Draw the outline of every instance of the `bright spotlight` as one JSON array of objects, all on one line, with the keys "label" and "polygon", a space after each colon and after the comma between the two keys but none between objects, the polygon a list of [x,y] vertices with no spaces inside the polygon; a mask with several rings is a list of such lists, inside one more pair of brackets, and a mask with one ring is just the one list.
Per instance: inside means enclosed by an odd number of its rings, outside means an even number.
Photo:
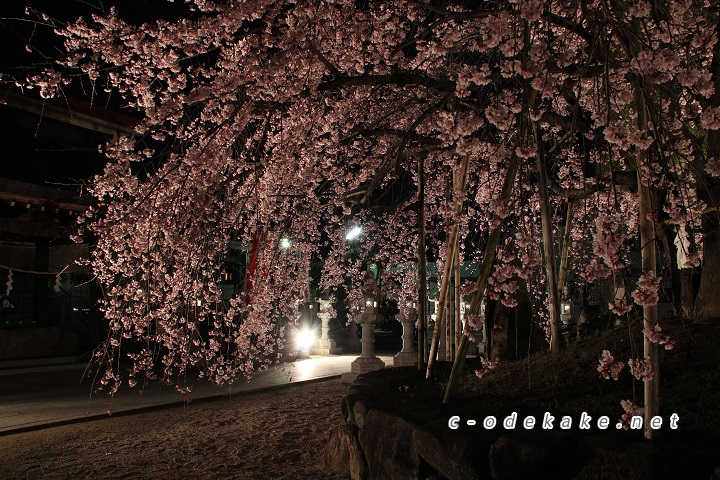
[{"label": "bright spotlight", "polygon": [[288,238],[281,238],[280,243],[281,248],[286,249],[288,249],[292,247],[292,241]]},{"label": "bright spotlight", "polygon": [[362,227],[360,226],[355,226],[350,229],[346,235],[346,240],[353,240],[357,238],[361,235],[362,231]]},{"label": "bright spotlight", "polygon": [[301,330],[297,331],[295,343],[296,343],[296,348],[300,351],[306,351],[310,349],[314,344],[316,340],[314,331],[312,329],[304,328]]}]

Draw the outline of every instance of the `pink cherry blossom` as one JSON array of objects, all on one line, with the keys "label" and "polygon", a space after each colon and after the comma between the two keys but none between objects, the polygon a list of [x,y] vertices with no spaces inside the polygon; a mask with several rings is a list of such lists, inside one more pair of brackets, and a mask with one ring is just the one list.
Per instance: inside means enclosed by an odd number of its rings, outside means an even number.
[{"label": "pink cherry blossom", "polygon": [[662,277],[656,277],[654,271],[650,271],[642,274],[638,281],[636,290],[632,292],[633,299],[637,305],[644,306],[652,306],[657,305],[659,298],[659,288]]},{"label": "pink cherry blossom", "polygon": [[602,355],[597,368],[601,378],[608,379],[612,378],[617,381],[621,372],[625,365],[624,362],[616,361],[612,354],[607,350],[603,350]]}]

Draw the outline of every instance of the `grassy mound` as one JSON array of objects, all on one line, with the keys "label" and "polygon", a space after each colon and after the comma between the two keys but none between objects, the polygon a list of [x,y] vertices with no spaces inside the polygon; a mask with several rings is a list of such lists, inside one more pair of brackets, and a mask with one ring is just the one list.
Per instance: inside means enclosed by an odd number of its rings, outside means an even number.
[{"label": "grassy mound", "polygon": [[[469,359],[456,396],[456,406],[464,410],[469,408],[472,412],[499,415],[515,411],[542,415],[546,410],[555,416],[569,415],[577,419],[584,411],[595,419],[603,415],[609,416],[613,426],[624,412],[620,404],[620,400],[632,400],[635,404],[643,405],[643,382],[635,379],[626,365],[617,381],[601,379],[597,370],[602,350],[609,350],[617,360],[627,363],[629,358],[643,358],[643,335],[638,327],[623,326],[574,343],[560,354],[540,353],[516,362],[501,363],[480,379],[473,372],[481,367],[477,361]],[[720,432],[720,323],[705,325],[688,324],[675,320],[663,321],[663,332],[668,334],[678,343],[672,350],[660,352],[660,416],[667,420],[674,412],[679,416],[678,430],[709,431]],[[438,370],[437,381],[445,385],[449,374],[446,365],[444,370]]]}]

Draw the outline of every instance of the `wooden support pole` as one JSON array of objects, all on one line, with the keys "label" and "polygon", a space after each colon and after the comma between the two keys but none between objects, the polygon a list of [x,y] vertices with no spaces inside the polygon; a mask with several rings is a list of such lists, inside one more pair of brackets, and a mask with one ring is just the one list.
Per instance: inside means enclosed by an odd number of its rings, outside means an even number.
[{"label": "wooden support pole", "polygon": [[[474,293],[471,302],[470,308],[466,313],[467,316],[479,314],[480,305],[483,298],[482,297],[496,257],[497,246],[499,241],[501,226],[500,224],[491,231],[484,253],[480,273],[476,282],[477,289]],[[448,404],[451,400],[457,387],[460,374],[463,368],[468,346],[467,335],[462,335],[461,341],[456,354],[451,373],[446,389],[443,403]],[[501,201],[507,204],[510,199],[519,165],[519,158],[513,153],[508,166],[501,195]]]},{"label": "wooden support pole", "polygon": [[461,212],[469,162],[469,157],[467,154],[463,159],[460,172],[460,180],[454,206],[453,213],[455,218],[450,228],[447,244],[446,255],[439,297],[438,308],[436,314],[436,318],[435,327],[429,354],[426,378],[430,378],[432,374],[432,369],[435,359],[442,329],[449,290],[451,271],[454,258],[454,252],[459,229],[457,220]]},{"label": "wooden support pole", "polygon": [[454,303],[455,325],[455,343],[455,353],[459,347],[462,334],[462,330],[461,315],[460,316],[462,298],[461,297],[461,270],[462,266],[460,260],[459,235],[456,240],[455,259],[454,263],[455,267],[454,273],[455,285],[455,299]]},{"label": "wooden support pole", "polygon": [[[637,157],[637,176],[639,200],[639,220],[641,252],[642,273],[656,272],[657,266],[656,259],[655,226],[653,221],[649,217],[652,212],[651,203],[650,187],[642,175],[643,167],[648,164],[645,151],[639,150]],[[644,435],[646,439],[651,440],[657,436],[657,432],[650,427],[651,419],[659,413],[659,345],[650,341],[648,337],[644,335],[644,355],[650,358],[650,364],[653,378],[644,380]],[[647,116],[644,97],[641,91],[636,89],[636,102],[638,130],[645,133],[647,129]],[[658,309],[656,304],[652,306],[643,306],[644,328],[649,331],[658,324]]]},{"label": "wooden support pole", "polygon": [[[637,163],[636,167],[639,203],[639,223],[641,250],[642,273],[657,272],[655,224],[651,218],[652,211],[650,187],[649,182],[643,178],[643,170],[649,166],[646,150],[638,149],[636,156]],[[659,413],[659,351],[658,344],[651,342],[648,337],[644,335],[644,355],[649,358],[653,378],[644,380],[644,437],[649,440],[656,439],[658,432],[651,428],[651,419]],[[648,125],[646,101],[642,88],[642,82],[637,78],[634,91],[637,129],[643,137],[647,137]],[[630,52],[633,57],[637,57],[641,53],[642,43],[637,40],[640,36],[643,27],[636,18],[633,22],[633,29],[634,37],[630,44]],[[658,324],[658,312],[657,305],[643,307],[644,328],[649,330]]]},{"label": "wooden support pole", "polygon": [[550,352],[559,353],[561,349],[560,306],[560,298],[558,294],[558,280],[556,268],[556,258],[552,230],[552,219],[550,210],[548,184],[543,147],[543,138],[538,122],[531,122],[537,150],[536,163],[538,178],[538,191],[541,214],[541,218],[544,259],[547,281],[547,287],[549,304],[550,340]]},{"label": "wooden support pole", "polygon": [[424,185],[425,181],[424,166],[424,157],[421,156],[418,160],[418,317],[418,371],[422,371],[425,363],[426,330],[427,326],[427,268],[425,238],[425,204]]},{"label": "wooden support pole", "polygon": [[573,200],[568,200],[567,205],[567,210],[564,235],[563,238],[563,242],[561,254],[561,261],[559,270],[558,287],[558,294],[561,299],[562,297],[567,275],[567,268],[569,251],[569,247],[571,239],[571,233],[572,221],[574,210],[574,204]]}]

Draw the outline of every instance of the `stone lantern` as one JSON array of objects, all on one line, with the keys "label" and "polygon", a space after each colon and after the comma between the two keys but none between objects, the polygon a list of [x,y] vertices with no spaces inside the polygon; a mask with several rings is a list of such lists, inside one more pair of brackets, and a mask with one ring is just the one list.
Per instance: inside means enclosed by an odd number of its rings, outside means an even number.
[{"label": "stone lantern", "polygon": [[377,292],[377,287],[374,276],[371,270],[368,270],[365,275],[364,283],[362,291],[363,295],[363,312],[357,321],[361,325],[362,333],[361,344],[362,348],[360,357],[351,363],[351,372],[342,374],[342,383],[352,383],[359,374],[378,370],[385,367],[384,362],[377,357],[374,352],[374,348],[375,338],[374,334],[375,326],[379,319],[378,311]]},{"label": "stone lantern", "polygon": [[336,342],[329,337],[330,326],[329,328],[330,313],[328,311],[330,306],[334,301],[334,297],[327,298],[329,299],[319,298],[315,298],[319,305],[319,311],[317,315],[321,322],[321,336],[317,341],[315,346],[313,349],[313,354],[322,355],[326,356],[332,354],[338,353],[341,350],[336,347]]},{"label": "stone lantern", "polygon": [[405,366],[417,364],[417,354],[413,346],[414,336],[414,328],[418,317],[414,302],[407,301],[404,306],[401,306],[400,311],[397,316],[397,320],[402,324],[403,330],[402,336],[403,340],[402,350],[393,358],[393,366]]}]

